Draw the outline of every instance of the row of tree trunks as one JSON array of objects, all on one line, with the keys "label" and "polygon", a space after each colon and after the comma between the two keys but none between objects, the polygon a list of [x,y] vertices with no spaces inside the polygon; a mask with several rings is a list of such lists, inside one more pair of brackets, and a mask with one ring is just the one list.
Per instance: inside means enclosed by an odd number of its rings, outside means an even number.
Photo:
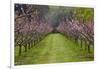
[{"label": "row of tree trunks", "polygon": [[[45,37],[43,36],[39,37],[38,36],[37,40],[32,41],[32,40],[29,41],[23,44],[19,44],[18,47],[19,45],[19,56],[21,56],[23,51],[22,49],[23,49],[24,48],[24,52],[26,52],[38,43]],[[22,47],[23,47],[23,48],[22,48]]]}]

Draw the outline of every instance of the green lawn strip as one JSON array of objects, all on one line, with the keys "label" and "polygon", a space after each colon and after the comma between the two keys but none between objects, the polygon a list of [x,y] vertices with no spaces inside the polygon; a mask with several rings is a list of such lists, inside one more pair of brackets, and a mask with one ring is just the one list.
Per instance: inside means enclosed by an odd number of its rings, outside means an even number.
[{"label": "green lawn strip", "polygon": [[[93,58],[87,57],[85,56],[88,55],[86,51],[87,50],[82,49],[77,45],[79,44],[77,44],[72,40],[67,39],[66,37],[58,33],[56,34],[50,34],[43,39],[42,41],[32,48],[26,53],[25,53],[19,57],[16,57],[16,64],[36,64],[51,63],[65,62],[69,62],[84,61],[88,61],[93,60]],[[16,47],[15,52],[17,49]],[[19,54],[17,53],[16,53],[14,54]]]}]

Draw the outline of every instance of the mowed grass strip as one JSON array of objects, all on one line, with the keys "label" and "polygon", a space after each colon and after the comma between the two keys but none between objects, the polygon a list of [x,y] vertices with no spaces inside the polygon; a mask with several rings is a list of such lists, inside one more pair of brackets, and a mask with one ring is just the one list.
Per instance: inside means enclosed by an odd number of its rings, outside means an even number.
[{"label": "mowed grass strip", "polygon": [[[18,55],[17,51],[18,52],[18,49],[16,46],[15,50],[15,55],[16,55],[15,58],[15,65],[19,65],[32,64],[38,64],[53,63],[57,63],[68,62],[72,62],[87,61],[91,61],[95,58],[91,57],[86,56],[88,55],[88,54],[86,50],[82,49],[77,45],[79,44],[77,44],[72,40],[70,40],[63,35],[58,33],[54,33],[56,34],[50,34],[47,36],[39,43],[35,46],[32,47],[34,48],[31,48],[28,52],[24,53],[20,56],[18,56]],[[92,55],[94,54],[92,53],[91,53]]]}]

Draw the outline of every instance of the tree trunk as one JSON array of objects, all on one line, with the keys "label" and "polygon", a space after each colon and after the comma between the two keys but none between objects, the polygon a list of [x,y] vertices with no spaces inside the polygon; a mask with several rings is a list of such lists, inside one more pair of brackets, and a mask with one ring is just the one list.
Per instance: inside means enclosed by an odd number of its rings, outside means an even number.
[{"label": "tree trunk", "polygon": [[87,48],[87,41],[85,39],[85,51]]},{"label": "tree trunk", "polygon": [[32,48],[31,47],[31,43],[29,43],[28,49]]},{"label": "tree trunk", "polygon": [[82,44],[82,39],[79,41],[81,41],[80,44],[82,49],[83,42]]},{"label": "tree trunk", "polygon": [[88,53],[90,53],[90,42],[88,45]]},{"label": "tree trunk", "polygon": [[21,43],[19,46],[19,57],[21,54]]},{"label": "tree trunk", "polygon": [[23,46],[25,47],[25,52],[27,52],[27,45]]}]

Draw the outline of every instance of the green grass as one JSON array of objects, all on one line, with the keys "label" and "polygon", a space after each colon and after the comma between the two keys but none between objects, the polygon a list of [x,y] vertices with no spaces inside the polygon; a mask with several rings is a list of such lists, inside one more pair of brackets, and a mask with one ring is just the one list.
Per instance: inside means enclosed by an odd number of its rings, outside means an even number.
[{"label": "green grass", "polygon": [[58,33],[54,33],[56,34],[50,34],[43,39],[42,41],[32,48],[27,52],[25,53],[24,51],[23,54],[20,56],[18,56],[18,49],[16,46],[15,51],[15,65],[19,65],[32,64],[38,64],[53,63],[57,63],[68,62],[72,62],[87,61],[91,61],[95,58],[93,58],[93,53],[92,51],[89,55],[86,50],[79,48],[81,47],[77,45],[79,44],[77,44],[72,40],[67,39],[66,37]]}]

